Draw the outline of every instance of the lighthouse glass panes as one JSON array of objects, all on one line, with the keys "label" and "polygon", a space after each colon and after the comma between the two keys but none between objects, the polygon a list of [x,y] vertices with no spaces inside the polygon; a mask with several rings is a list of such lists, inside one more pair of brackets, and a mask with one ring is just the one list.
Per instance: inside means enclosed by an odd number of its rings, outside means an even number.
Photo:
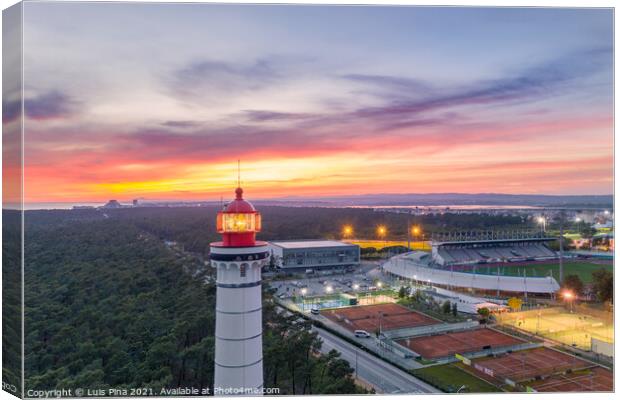
[{"label": "lighthouse glass panes", "polygon": [[261,228],[261,218],[259,213],[220,213],[217,219],[217,229],[219,233],[227,233],[234,232],[238,233],[249,232],[259,232]]}]

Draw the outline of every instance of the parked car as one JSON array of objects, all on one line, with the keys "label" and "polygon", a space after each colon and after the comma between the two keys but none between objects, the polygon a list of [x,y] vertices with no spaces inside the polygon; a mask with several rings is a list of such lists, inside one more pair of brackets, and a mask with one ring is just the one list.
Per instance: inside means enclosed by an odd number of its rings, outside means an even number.
[{"label": "parked car", "polygon": [[320,310],[316,308],[312,308],[310,312],[312,312],[310,313],[314,315],[318,315],[320,314]]},{"label": "parked car", "polygon": [[355,330],[354,334],[355,334],[356,337],[363,338],[369,338],[370,336],[370,335],[367,331],[363,330]]}]

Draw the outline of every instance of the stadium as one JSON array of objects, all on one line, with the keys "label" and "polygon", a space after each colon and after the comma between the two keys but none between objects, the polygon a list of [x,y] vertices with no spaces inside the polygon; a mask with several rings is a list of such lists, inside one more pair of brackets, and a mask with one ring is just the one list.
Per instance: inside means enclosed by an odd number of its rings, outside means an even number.
[{"label": "stadium", "polygon": [[431,285],[453,289],[473,290],[494,295],[509,294],[553,295],[561,288],[551,271],[543,275],[528,267],[558,259],[556,253],[547,247],[548,243],[558,239],[536,234],[516,232],[518,233],[487,233],[480,235],[456,234],[432,240],[430,253],[418,251],[401,254],[391,258],[383,265],[383,270],[388,273],[411,281],[427,283]]}]

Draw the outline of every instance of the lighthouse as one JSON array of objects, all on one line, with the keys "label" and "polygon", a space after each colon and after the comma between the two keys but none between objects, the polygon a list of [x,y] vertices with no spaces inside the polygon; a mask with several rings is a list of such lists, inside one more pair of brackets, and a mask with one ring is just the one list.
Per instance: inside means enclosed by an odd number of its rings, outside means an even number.
[{"label": "lighthouse", "polygon": [[261,217],[252,204],[243,199],[243,190],[239,187],[235,191],[236,197],[217,216],[217,230],[222,236],[222,241],[211,243],[210,248],[211,266],[217,269],[215,352],[214,395],[261,395],[263,386],[261,267],[267,262],[269,255],[267,242],[256,241],[255,236],[261,229]]}]

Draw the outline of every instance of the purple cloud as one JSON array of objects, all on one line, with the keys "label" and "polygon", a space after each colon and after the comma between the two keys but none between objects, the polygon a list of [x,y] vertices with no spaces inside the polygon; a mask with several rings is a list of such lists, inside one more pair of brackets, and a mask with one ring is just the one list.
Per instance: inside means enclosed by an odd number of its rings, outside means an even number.
[{"label": "purple cloud", "polygon": [[56,90],[54,90],[35,97],[24,100],[24,105],[26,116],[33,119],[38,120],[53,119],[66,117],[73,113],[74,111],[75,102],[67,95]]}]

